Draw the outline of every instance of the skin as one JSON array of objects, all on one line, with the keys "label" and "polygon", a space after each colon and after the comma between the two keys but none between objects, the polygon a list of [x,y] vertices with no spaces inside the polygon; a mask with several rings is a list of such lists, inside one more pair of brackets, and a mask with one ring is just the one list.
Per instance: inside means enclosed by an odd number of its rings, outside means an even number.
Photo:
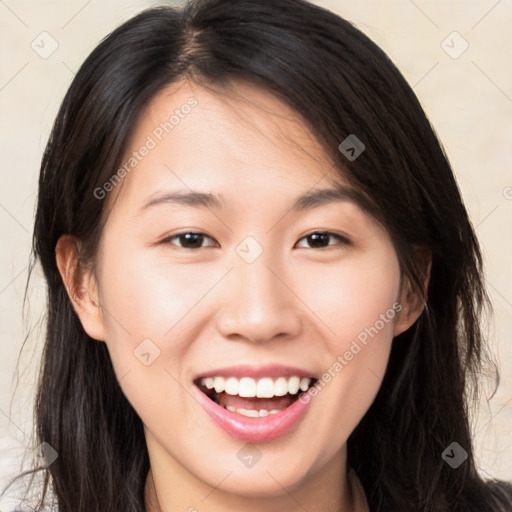
[{"label": "skin", "polygon": [[[374,400],[385,372],[393,337],[413,325],[424,305],[404,279],[401,287],[399,263],[388,233],[354,202],[337,202],[294,213],[289,210],[296,197],[313,188],[331,188],[333,182],[347,184],[308,129],[286,105],[254,86],[239,83],[238,91],[256,105],[223,98],[193,83],[181,82],[156,95],[136,124],[126,156],[141,147],[156,127],[192,96],[199,104],[132,170],[106,199],[110,209],[93,270],[77,270],[73,237],[63,235],[56,248],[58,266],[86,333],[107,345],[120,386],[144,423],[151,467],[146,486],[147,511],[250,511],[350,511],[356,509],[347,482],[346,441]],[[273,441],[257,444],[262,457],[252,468],[245,467],[236,456],[245,443],[232,438],[215,425],[192,394],[194,376],[212,369],[241,364],[262,365],[276,363],[304,368],[320,376],[347,350],[360,332],[374,324],[395,303],[400,303],[403,309],[313,398],[305,416],[293,431]],[[180,188],[223,195],[225,209],[163,204],[142,208],[155,194]],[[250,265],[235,250],[250,235],[262,246],[263,253]],[[141,363],[132,353],[148,337],[161,353],[148,367]],[[314,230],[334,232],[348,238],[349,244],[331,236],[319,249],[306,237]],[[196,231],[207,235],[195,250],[179,247],[187,241],[171,235]]]}]

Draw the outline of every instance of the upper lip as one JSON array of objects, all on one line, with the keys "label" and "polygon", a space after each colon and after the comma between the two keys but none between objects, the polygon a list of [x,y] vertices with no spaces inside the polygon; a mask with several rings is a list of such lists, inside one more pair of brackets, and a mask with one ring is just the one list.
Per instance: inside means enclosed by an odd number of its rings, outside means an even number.
[{"label": "upper lip", "polygon": [[239,378],[246,377],[250,377],[254,379],[258,379],[266,377],[290,377],[295,376],[315,379],[316,377],[312,372],[300,368],[276,364],[264,365],[266,366],[241,365],[219,368],[202,373],[197,375],[193,380],[198,380],[203,378],[219,376],[228,378],[229,377],[234,377]]}]

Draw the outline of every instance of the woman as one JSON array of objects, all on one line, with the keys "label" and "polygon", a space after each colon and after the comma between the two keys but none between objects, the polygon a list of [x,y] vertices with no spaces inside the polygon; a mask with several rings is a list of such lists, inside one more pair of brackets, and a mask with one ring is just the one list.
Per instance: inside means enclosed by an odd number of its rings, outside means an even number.
[{"label": "woman", "polygon": [[48,283],[48,329],[36,412],[38,440],[45,445],[45,491],[52,489],[60,511],[288,510],[397,511],[504,511],[512,508],[512,491],[506,483],[484,482],[476,471],[468,418],[468,403],[486,353],[478,319],[488,300],[483,286],[481,254],[449,163],[412,90],[382,50],[349,23],[330,12],[300,0],[191,1],[184,9],[158,8],[145,11],[120,26],[95,49],[78,72],[60,109],[42,162],[33,246]]}]

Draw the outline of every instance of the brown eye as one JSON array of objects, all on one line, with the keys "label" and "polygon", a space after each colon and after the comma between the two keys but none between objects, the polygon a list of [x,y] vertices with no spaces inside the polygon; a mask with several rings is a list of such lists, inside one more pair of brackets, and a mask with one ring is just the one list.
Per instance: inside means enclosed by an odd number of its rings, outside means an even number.
[{"label": "brown eye", "polygon": [[[193,232],[186,232],[184,233],[177,234],[167,238],[162,242],[166,243],[170,243],[172,245],[177,245],[185,249],[197,249],[203,247],[203,243],[205,239],[213,240],[209,236],[203,233]],[[170,242],[175,239],[178,239],[181,243],[177,244]]]},{"label": "brown eye", "polygon": [[330,232],[314,232],[302,238],[301,240],[307,240],[310,245],[310,248],[324,248],[329,246],[336,245],[336,243],[329,243],[329,239],[335,239],[343,245],[348,245],[350,242],[344,237],[340,235]]}]

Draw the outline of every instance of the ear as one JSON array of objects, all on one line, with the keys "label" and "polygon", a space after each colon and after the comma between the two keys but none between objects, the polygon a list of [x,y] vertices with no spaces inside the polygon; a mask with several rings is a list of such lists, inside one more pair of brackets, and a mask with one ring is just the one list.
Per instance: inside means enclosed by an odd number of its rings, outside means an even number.
[{"label": "ear", "polygon": [[83,269],[79,259],[79,243],[76,238],[70,235],[64,235],[59,238],[56,247],[56,263],[68,295],[75,311],[76,312],[85,331],[90,337],[100,341],[105,341],[105,331],[103,317],[98,297],[98,289],[95,277],[91,269]]},{"label": "ear", "polygon": [[421,314],[426,304],[426,300],[429,284],[432,259],[431,252],[424,248],[417,248],[417,255],[418,261],[422,275],[423,295],[420,290],[415,288],[409,278],[405,277],[402,283],[399,301],[402,307],[397,316],[394,331],[394,336],[397,336],[411,327]]}]

